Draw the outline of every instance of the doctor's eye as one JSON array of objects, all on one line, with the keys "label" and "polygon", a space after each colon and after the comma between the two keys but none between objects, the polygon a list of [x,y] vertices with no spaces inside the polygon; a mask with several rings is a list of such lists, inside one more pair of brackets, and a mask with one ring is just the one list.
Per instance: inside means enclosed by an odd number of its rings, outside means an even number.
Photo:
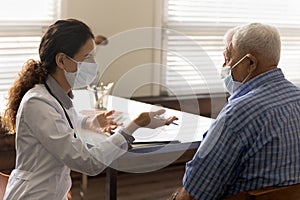
[{"label": "doctor's eye", "polygon": [[90,54],[86,56],[85,56],[84,60],[85,62],[89,62],[94,63],[95,61],[95,56],[91,54]]},{"label": "doctor's eye", "polygon": [[85,59],[89,59],[93,58],[93,55],[89,54],[85,56]]}]

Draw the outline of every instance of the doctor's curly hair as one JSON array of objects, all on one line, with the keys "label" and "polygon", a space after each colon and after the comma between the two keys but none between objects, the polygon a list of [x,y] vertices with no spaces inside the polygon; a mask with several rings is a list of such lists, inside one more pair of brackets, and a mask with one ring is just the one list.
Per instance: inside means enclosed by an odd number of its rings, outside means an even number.
[{"label": "doctor's curly hair", "polygon": [[40,67],[40,63],[37,61],[30,59],[24,65],[21,72],[18,75],[13,85],[9,90],[9,94],[7,108],[5,111],[4,116],[2,119],[2,126],[6,128],[11,132],[9,133],[13,133],[15,132],[15,128],[16,116],[20,103],[23,97],[28,90],[34,87],[34,85],[40,83],[44,83],[45,78],[46,76],[46,72]]},{"label": "doctor's curly hair", "polygon": [[26,92],[32,88],[37,84],[44,84],[47,76],[54,73],[57,69],[56,60],[56,55],[59,53],[64,53],[72,57],[73,57],[88,40],[95,38],[89,27],[84,23],[75,19],[69,19],[65,20],[59,20],[49,26],[42,38],[39,48],[39,53],[40,61],[36,61],[32,59],[28,60],[24,65],[23,68],[16,79],[8,94],[8,100],[7,107],[2,118],[2,126],[8,129],[10,133],[15,133],[16,129],[16,116],[22,99]]}]

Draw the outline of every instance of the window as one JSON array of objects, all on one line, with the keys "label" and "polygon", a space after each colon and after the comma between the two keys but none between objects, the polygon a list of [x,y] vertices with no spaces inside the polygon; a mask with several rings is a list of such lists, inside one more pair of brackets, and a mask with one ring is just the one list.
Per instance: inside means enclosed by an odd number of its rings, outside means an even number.
[{"label": "window", "polygon": [[8,90],[15,79],[18,73],[21,69],[25,61],[29,59],[38,59],[38,49],[43,30],[46,27],[59,17],[60,13],[60,0],[9,0],[1,2],[0,10],[0,99],[0,111],[4,110],[4,97],[7,93]]},{"label": "window", "polygon": [[223,36],[227,30],[235,26],[253,22],[259,22],[275,25],[279,30],[281,35],[282,43],[281,60],[279,65],[288,79],[300,87],[300,18],[299,5],[298,1],[290,0],[281,1],[277,0],[218,0],[167,0],[165,5],[166,13],[164,17],[164,28],[166,28],[163,39],[164,51],[164,55],[163,59],[167,67],[164,77],[164,82],[173,93],[184,95],[194,93],[212,93],[225,92],[218,75],[220,69],[223,63]]}]

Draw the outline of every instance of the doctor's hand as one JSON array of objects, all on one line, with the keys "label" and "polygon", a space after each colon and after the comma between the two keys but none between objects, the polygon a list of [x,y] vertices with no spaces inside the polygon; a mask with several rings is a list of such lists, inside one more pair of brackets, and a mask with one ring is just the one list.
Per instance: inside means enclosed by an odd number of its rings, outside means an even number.
[{"label": "doctor's hand", "polygon": [[142,113],[129,124],[126,128],[130,133],[132,133],[136,130],[141,127],[154,129],[162,126],[171,124],[173,121],[178,119],[177,117],[173,116],[167,118],[163,118],[161,115],[166,112],[165,111],[164,109],[161,109],[154,112],[144,112]]},{"label": "doctor's hand", "polygon": [[101,133],[106,132],[111,132],[109,131],[116,129],[119,125],[123,125],[113,121],[113,120],[112,116],[115,111],[113,110],[110,111],[109,111],[97,114],[96,115],[92,117],[87,119],[86,124],[86,128],[95,132]]}]

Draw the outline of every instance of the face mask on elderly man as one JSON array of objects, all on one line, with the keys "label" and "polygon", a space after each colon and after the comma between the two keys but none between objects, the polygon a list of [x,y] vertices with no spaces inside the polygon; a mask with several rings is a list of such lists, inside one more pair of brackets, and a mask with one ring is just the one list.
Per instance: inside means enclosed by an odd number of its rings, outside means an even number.
[{"label": "face mask on elderly man", "polygon": [[242,82],[234,81],[232,77],[231,71],[246,58],[248,57],[248,53],[247,55],[243,56],[238,62],[231,67],[232,66],[225,66],[221,68],[221,79],[223,80],[226,90],[231,94],[233,94],[244,82],[248,77],[250,74],[249,72],[249,74]]}]

